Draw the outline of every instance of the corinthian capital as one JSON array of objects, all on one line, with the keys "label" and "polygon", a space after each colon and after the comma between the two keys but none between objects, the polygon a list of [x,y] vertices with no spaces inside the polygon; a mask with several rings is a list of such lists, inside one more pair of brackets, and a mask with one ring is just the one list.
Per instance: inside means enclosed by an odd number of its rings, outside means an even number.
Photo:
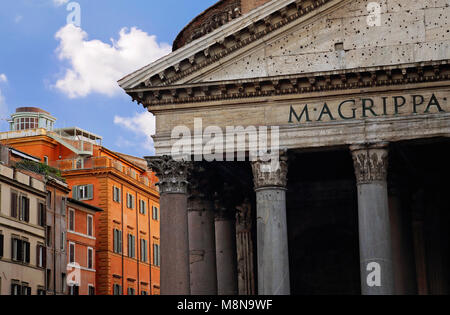
[{"label": "corinthian capital", "polygon": [[174,161],[171,157],[167,156],[163,156],[161,157],[148,157],[146,158],[148,165],[148,167],[154,171],[159,179],[158,185],[160,189],[160,193],[187,193],[188,179],[188,174],[192,166],[192,162],[182,161]]},{"label": "corinthian capital", "polygon": [[350,146],[353,158],[356,177],[358,184],[364,184],[376,181],[387,181],[388,159],[388,143],[378,143],[376,144],[356,145]]},{"label": "corinthian capital", "polygon": [[286,188],[287,184],[288,165],[286,156],[281,156],[279,162],[279,168],[273,168],[270,162],[266,162],[258,161],[252,162],[252,166],[254,180],[255,190],[267,187],[279,187]]}]

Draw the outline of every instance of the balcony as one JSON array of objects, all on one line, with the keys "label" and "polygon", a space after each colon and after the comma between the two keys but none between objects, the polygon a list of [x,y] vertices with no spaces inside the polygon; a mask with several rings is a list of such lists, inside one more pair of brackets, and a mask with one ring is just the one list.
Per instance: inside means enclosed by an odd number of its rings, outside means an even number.
[{"label": "balcony", "polygon": [[151,180],[147,177],[141,175],[130,167],[127,166],[116,160],[112,159],[108,157],[98,157],[96,158],[78,158],[74,159],[62,160],[55,161],[50,163],[51,166],[58,169],[63,172],[77,170],[89,170],[102,169],[113,168],[122,173],[148,187],[158,190],[156,184],[155,186],[156,181]]}]

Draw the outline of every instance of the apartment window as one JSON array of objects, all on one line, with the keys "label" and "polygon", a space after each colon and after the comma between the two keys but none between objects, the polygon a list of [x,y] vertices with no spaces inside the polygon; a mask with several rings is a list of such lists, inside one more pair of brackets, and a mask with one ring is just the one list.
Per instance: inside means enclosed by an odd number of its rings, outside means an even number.
[{"label": "apartment window", "polygon": [[95,287],[92,285],[88,285],[88,295],[93,296],[95,295]]},{"label": "apartment window", "polygon": [[3,234],[0,233],[0,257],[3,257],[4,251],[4,238]]},{"label": "apartment window", "polygon": [[118,202],[120,203],[121,201],[121,192],[120,188],[114,186],[113,189],[113,201]]},{"label": "apartment window", "polygon": [[87,251],[87,268],[90,269],[94,269],[93,260],[94,259],[93,256],[93,250],[92,248],[88,248]]},{"label": "apartment window", "polygon": [[135,295],[135,289],[133,288],[128,288],[128,295]]},{"label": "apartment window", "polygon": [[141,295],[148,295],[148,292],[146,291],[141,291]]},{"label": "apartment window", "polygon": [[113,295],[122,295],[122,286],[118,285],[119,284],[114,284],[113,287]]},{"label": "apartment window", "polygon": [[12,260],[18,262],[29,263],[30,261],[30,244],[28,241],[19,239],[20,238],[13,237],[11,241],[11,256]]},{"label": "apartment window", "polygon": [[46,294],[46,292],[44,288],[40,287],[38,287],[37,290],[37,295],[40,296],[45,296]]},{"label": "apartment window", "polygon": [[145,215],[146,213],[146,202],[144,200],[140,200],[139,203],[140,207],[139,205],[139,210],[141,214]]},{"label": "apartment window", "polygon": [[127,193],[127,207],[130,209],[134,209],[135,207],[135,197],[131,194]]},{"label": "apartment window", "polygon": [[135,236],[131,234],[128,234],[128,255],[130,258],[134,258],[136,257],[135,252]]},{"label": "apartment window", "polygon": [[79,294],[79,286],[75,285],[70,285],[69,288],[69,295],[76,296],[80,295]]},{"label": "apartment window", "polygon": [[44,156],[44,164],[48,165],[49,163],[48,156]]},{"label": "apartment window", "polygon": [[22,291],[22,295],[27,296],[31,296],[31,290],[32,292],[31,288],[28,283],[22,283],[22,287],[21,285]]},{"label": "apartment window", "polygon": [[51,246],[52,244],[52,237],[51,228],[52,227],[48,226],[46,228],[46,242],[47,246]]},{"label": "apartment window", "polygon": [[12,218],[18,218],[18,196],[17,192],[11,191],[11,211],[10,213]]},{"label": "apartment window", "polygon": [[46,202],[47,202],[47,206],[50,210],[52,207],[52,194],[49,190],[47,193],[47,197]]},{"label": "apartment window", "polygon": [[68,223],[69,221],[68,227],[69,231],[74,232],[75,230],[75,213],[74,209],[69,208],[69,214]]},{"label": "apartment window", "polygon": [[122,254],[122,231],[115,229],[113,231],[113,244],[114,248],[113,249],[114,253]]},{"label": "apartment window", "polygon": [[69,262],[70,264],[75,263],[75,243],[70,242],[69,245]]},{"label": "apartment window", "polygon": [[91,184],[87,185],[74,186],[72,191],[73,199],[78,200],[92,200],[93,198],[93,185]]},{"label": "apartment window", "polygon": [[140,250],[141,254],[141,261],[144,262],[148,262],[148,249],[147,244],[148,244],[147,240],[141,239],[141,246]]},{"label": "apartment window", "polygon": [[22,288],[20,283],[16,281],[12,281],[11,286],[11,295],[16,296],[22,295]]},{"label": "apartment window", "polygon": [[87,235],[92,237],[93,235],[93,216],[91,215],[87,215]]},{"label": "apartment window", "polygon": [[45,247],[41,245],[37,245],[36,252],[36,265],[40,268],[45,268],[46,266],[46,262]]},{"label": "apartment window", "polygon": [[159,267],[160,265],[160,246],[158,244],[154,244],[153,247],[153,259],[154,265]]},{"label": "apartment window", "polygon": [[65,232],[62,232],[61,235],[61,241],[60,248],[63,252],[65,249],[66,237]]},{"label": "apartment window", "polygon": [[153,206],[152,209],[152,216],[153,220],[159,220],[159,212],[158,214],[159,210],[158,207]]},{"label": "apartment window", "polygon": [[63,273],[61,275],[61,290],[63,294],[65,294],[66,288],[66,275],[67,274]]},{"label": "apartment window", "polygon": [[46,212],[44,203],[40,202],[38,202],[38,225],[42,227],[45,227],[46,223]]},{"label": "apartment window", "polygon": [[22,221],[29,222],[29,198],[28,198],[25,196],[21,196],[20,201],[20,210],[19,219]]},{"label": "apartment window", "polygon": [[64,217],[66,213],[66,206],[67,200],[64,196],[61,201],[61,213]]}]

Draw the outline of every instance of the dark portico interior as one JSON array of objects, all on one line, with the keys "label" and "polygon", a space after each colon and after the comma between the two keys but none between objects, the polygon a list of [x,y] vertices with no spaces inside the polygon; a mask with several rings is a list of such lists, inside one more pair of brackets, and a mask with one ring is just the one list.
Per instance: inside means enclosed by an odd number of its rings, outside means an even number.
[{"label": "dark portico interior", "polygon": [[[290,151],[287,196],[287,209],[290,273],[292,295],[331,294],[361,294],[361,282],[359,259],[358,212],[357,188],[352,157],[346,146],[314,151]],[[439,138],[393,143],[389,147],[388,189],[396,294],[449,294],[450,274],[447,267],[450,263],[450,240],[448,230],[450,223],[450,198],[448,180],[450,173],[450,140]],[[251,201],[253,221],[252,236],[254,247],[254,280],[257,287],[256,205],[254,196],[250,163],[223,163],[207,164],[219,191],[224,182],[232,182],[233,191],[225,199],[233,195],[237,207],[246,197]]]}]

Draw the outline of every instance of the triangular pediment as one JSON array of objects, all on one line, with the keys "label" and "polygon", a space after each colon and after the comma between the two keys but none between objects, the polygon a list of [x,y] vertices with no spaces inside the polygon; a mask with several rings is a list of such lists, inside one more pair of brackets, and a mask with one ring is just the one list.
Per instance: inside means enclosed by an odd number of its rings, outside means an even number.
[{"label": "triangular pediment", "polygon": [[[119,83],[129,94],[150,90],[154,98],[159,98],[158,89],[184,86],[266,78],[273,78],[310,73],[320,73],[367,68],[374,69],[399,65],[419,64],[423,62],[450,60],[450,34],[448,30],[450,11],[449,0],[418,1],[398,0],[373,2],[366,0],[274,0],[244,16],[191,43],[156,62],[122,79]],[[372,7],[379,2],[379,7]],[[191,93],[188,87],[186,93]]]},{"label": "triangular pediment", "polygon": [[318,12],[329,9],[336,5],[350,0],[273,0],[247,14],[190,43],[155,62],[136,71],[119,80],[119,84],[123,89],[127,90],[145,87],[166,86],[184,82],[193,74],[198,74],[209,68],[219,66],[226,60],[242,53],[262,40],[266,40],[300,20],[304,20],[314,16]]},{"label": "triangular pediment", "polygon": [[318,10],[316,14],[287,28],[280,32],[262,40],[258,43],[242,50],[234,55],[177,81],[178,84],[186,84],[206,82],[214,82],[271,77],[287,76],[308,73],[313,73],[365,68],[387,67],[396,65],[418,63],[450,59],[450,34],[447,29],[450,24],[450,8],[447,1],[425,1],[398,0],[380,2],[378,21],[371,19],[372,13],[368,9],[368,1],[343,1],[324,10]]}]

